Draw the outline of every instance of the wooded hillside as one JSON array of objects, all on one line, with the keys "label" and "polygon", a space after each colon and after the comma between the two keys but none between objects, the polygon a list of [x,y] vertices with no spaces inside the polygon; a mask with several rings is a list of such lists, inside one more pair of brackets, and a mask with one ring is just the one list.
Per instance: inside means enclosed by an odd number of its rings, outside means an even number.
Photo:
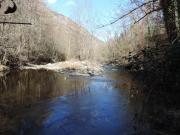
[{"label": "wooded hillside", "polygon": [[[14,66],[28,62],[32,62],[37,63],[47,62],[60,61],[68,59],[77,59],[81,60],[88,59],[93,60],[97,58],[96,56],[101,54],[96,52],[100,46],[104,44],[104,43],[96,38],[85,29],[68,18],[60,14],[55,13],[48,8],[42,0],[14,0],[17,6],[17,10],[15,13],[6,15],[2,14],[0,17],[0,52],[0,60],[2,64]],[[6,2],[5,6],[9,4],[7,0]],[[5,21],[7,23],[1,23]],[[0,8],[2,10],[5,8]],[[5,11],[0,11],[3,13]]]}]

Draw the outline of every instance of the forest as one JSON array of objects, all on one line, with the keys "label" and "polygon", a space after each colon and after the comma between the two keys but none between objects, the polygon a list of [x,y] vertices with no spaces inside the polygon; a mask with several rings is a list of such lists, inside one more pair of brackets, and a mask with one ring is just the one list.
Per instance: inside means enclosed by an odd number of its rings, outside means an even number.
[{"label": "forest", "polygon": [[[85,135],[120,135],[180,135],[180,127],[180,63],[180,0],[127,0],[128,5],[119,8],[119,11],[112,20],[101,23],[95,22],[95,18],[88,16],[86,21],[82,9],[78,8],[80,12],[74,13],[75,20],[49,8],[46,0],[0,0],[0,122],[0,134],[8,135],[13,134],[31,135],[32,134],[48,135],[52,134]],[[96,33],[101,30],[106,30],[107,27],[111,29],[104,34],[101,34],[105,40],[100,39]],[[102,0],[101,5],[106,8]],[[48,106],[52,103],[52,109]],[[10,113],[14,111],[14,116]],[[90,28],[86,28],[87,24]]]}]

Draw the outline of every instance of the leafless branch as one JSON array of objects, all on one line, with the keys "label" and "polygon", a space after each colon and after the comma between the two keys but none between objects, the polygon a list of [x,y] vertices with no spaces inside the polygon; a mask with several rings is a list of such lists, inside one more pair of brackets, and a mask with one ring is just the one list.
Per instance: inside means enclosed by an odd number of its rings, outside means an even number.
[{"label": "leafless branch", "polygon": [[133,23],[135,24],[139,22],[143,19],[148,15],[154,12],[160,11],[162,9],[160,8],[156,8],[158,9],[154,9],[148,12],[142,17]]},{"label": "leafless branch", "polygon": [[22,25],[32,25],[32,23],[28,23],[16,22],[8,22],[4,21],[6,22],[0,22],[0,24],[9,24]]},{"label": "leafless branch", "polygon": [[[113,24],[117,22],[125,17],[129,15],[140,8],[141,8],[147,5],[148,4],[153,3],[159,1],[157,0],[151,0],[149,1],[144,3],[137,7],[133,9],[127,13],[118,18],[110,23],[105,25],[100,26],[99,28],[102,28]],[[151,11],[151,13],[152,13],[152,12]]]}]

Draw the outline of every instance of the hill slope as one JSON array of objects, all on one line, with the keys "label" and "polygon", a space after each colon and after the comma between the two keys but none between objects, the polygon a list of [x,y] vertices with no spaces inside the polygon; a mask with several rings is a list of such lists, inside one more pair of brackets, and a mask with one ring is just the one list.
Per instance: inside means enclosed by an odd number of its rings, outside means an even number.
[{"label": "hill slope", "polygon": [[92,35],[86,30],[82,27],[78,25],[68,18],[60,14],[55,13],[48,8],[42,0],[13,0],[16,2],[18,9],[14,14],[8,15],[1,15],[0,18],[1,21],[17,22],[23,23],[21,22],[31,23],[32,25],[3,24],[0,24],[0,58],[0,62],[7,65],[11,63],[11,65],[16,64],[20,64],[28,61],[36,63],[58,61],[67,59],[71,59],[73,58],[82,60],[87,59],[95,59],[100,57],[95,55],[96,54],[100,55],[100,53],[95,53],[102,47],[104,43],[96,38]]}]

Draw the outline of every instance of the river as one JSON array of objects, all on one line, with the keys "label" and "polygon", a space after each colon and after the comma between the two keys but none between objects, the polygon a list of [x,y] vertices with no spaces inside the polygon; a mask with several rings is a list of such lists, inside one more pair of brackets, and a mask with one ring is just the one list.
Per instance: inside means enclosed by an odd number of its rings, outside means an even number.
[{"label": "river", "polygon": [[101,76],[88,77],[82,76],[73,76],[66,74],[61,74],[53,71],[37,70],[33,70],[13,71],[0,78],[0,134],[9,135],[15,134],[22,135],[129,135],[137,133],[136,120],[137,111],[141,105],[133,101],[133,96],[130,91],[133,84],[137,83],[133,78],[132,74],[124,70],[110,69],[106,69],[106,72]]}]

